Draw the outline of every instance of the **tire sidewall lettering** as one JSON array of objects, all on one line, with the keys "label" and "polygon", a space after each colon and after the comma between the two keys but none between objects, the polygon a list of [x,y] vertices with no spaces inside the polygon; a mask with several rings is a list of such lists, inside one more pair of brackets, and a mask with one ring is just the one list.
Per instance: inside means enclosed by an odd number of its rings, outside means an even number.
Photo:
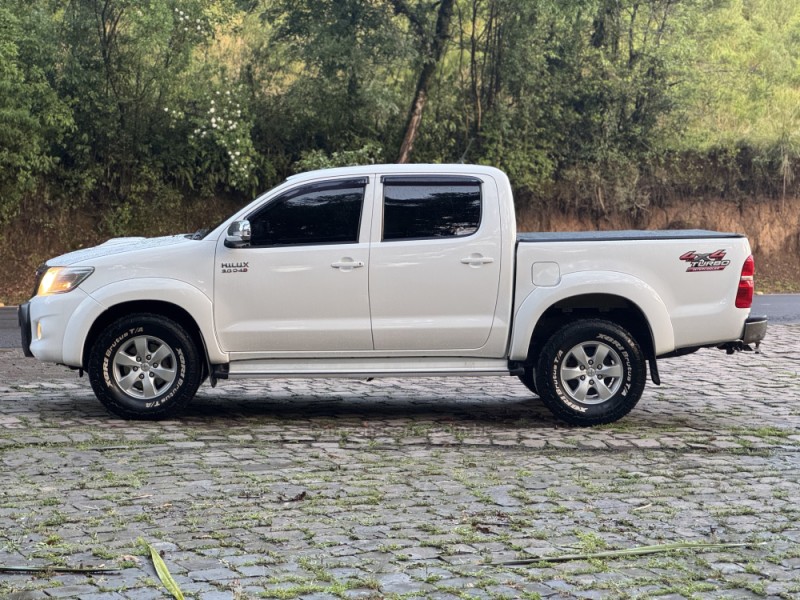
[{"label": "tire sidewall lettering", "polygon": [[562,349],[557,352],[553,362],[550,372],[551,383],[560,401],[574,411],[584,413],[588,410],[588,406],[582,405],[574,402],[563,390],[559,380],[560,376],[561,365],[565,357],[565,351]]},{"label": "tire sidewall lettering", "polygon": [[129,338],[133,334],[133,329],[124,332],[116,337],[103,353],[102,371],[105,383],[107,387],[116,392],[117,388],[113,378],[111,366],[111,361],[121,344]]}]

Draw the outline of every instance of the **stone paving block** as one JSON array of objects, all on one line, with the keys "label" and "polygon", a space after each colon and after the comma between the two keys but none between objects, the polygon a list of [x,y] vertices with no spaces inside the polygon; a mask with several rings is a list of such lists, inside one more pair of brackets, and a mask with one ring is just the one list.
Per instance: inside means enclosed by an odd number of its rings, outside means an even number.
[{"label": "stone paving block", "polygon": [[346,598],[350,598],[354,600],[382,600],[383,596],[379,592],[369,589],[355,588],[353,589],[345,590],[342,595]]},{"label": "stone paving block", "polygon": [[199,600],[235,600],[235,596],[234,592],[230,591],[221,591],[218,590],[214,591],[203,592],[199,594]]},{"label": "stone paving block", "polygon": [[163,587],[155,588],[148,588],[138,587],[136,588],[128,589],[123,592],[126,600],[163,600],[165,593]]},{"label": "stone paving block", "polygon": [[380,586],[380,591],[385,594],[410,594],[423,593],[435,589],[432,585],[415,580],[405,573],[391,573],[377,576],[377,580]]},{"label": "stone paving block", "polygon": [[38,590],[34,591],[23,591],[10,593],[7,597],[8,600],[39,600],[50,597],[43,591]]},{"label": "stone paving block", "polygon": [[216,568],[197,571],[192,571],[187,574],[188,578],[196,581],[221,582],[237,578],[238,574],[230,569],[224,568]]},{"label": "stone paving block", "polygon": [[66,586],[47,589],[46,593],[49,597],[58,598],[71,598],[78,597],[82,595],[96,593],[98,589],[92,585],[66,585]]}]

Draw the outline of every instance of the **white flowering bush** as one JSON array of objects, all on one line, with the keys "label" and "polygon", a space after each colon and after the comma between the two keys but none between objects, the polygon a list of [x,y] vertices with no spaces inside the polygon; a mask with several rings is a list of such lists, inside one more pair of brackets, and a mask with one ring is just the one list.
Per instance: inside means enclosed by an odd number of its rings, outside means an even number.
[{"label": "white flowering bush", "polygon": [[[221,91],[217,90],[208,100],[208,108],[205,120],[199,119],[198,126],[190,133],[190,138],[202,147],[205,141],[215,144],[223,153],[226,158],[230,185],[238,189],[246,189],[253,176],[255,165],[256,153],[250,135],[252,124],[243,112],[241,103],[230,90]],[[238,93],[244,93],[239,88]]]},{"label": "white flowering bush", "polygon": [[201,40],[212,37],[214,33],[214,29],[208,14],[200,6],[186,7],[186,12],[181,7],[181,3],[177,3],[173,10],[174,16],[175,31],[179,36]]},{"label": "white flowering bush", "polygon": [[222,184],[232,189],[251,192],[255,184],[256,174],[257,154],[251,138],[252,120],[243,106],[239,96],[243,91],[239,88],[214,91],[199,101],[191,101],[186,108],[164,108],[171,120],[171,126],[174,130],[184,132],[187,137],[187,150],[193,155],[198,172],[191,178],[194,186],[203,185],[202,179],[211,184]]},{"label": "white flowering bush", "polygon": [[[190,187],[211,194],[219,187],[251,193],[255,186],[256,156],[251,136],[252,120],[241,99],[245,95],[241,87],[231,87],[213,63],[197,60],[194,68],[185,73],[184,85],[174,87],[176,92],[162,109],[168,118],[170,145],[180,153],[172,157],[171,176]],[[231,15],[230,3],[211,0],[172,0],[172,36],[176,46],[191,47],[196,58],[226,24],[226,15]]]}]

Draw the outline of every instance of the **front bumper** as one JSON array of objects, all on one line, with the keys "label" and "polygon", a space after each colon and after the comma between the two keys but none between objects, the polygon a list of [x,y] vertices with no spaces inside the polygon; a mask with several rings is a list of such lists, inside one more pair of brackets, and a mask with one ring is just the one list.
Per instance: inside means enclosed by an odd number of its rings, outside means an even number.
[{"label": "front bumper", "polygon": [[30,315],[30,303],[27,302],[19,306],[18,311],[18,321],[20,329],[23,354],[27,357],[33,357],[33,355],[30,348],[32,339],[32,329]]},{"label": "front bumper", "polygon": [[[27,356],[32,356],[43,362],[51,362],[73,366],[80,366],[83,336],[67,335],[67,328],[74,318],[76,312],[89,296],[79,288],[70,292],[43,296],[36,296],[20,307],[18,315],[20,324],[23,350]],[[77,346],[79,350],[65,356],[65,341],[70,341],[70,348]]]}]

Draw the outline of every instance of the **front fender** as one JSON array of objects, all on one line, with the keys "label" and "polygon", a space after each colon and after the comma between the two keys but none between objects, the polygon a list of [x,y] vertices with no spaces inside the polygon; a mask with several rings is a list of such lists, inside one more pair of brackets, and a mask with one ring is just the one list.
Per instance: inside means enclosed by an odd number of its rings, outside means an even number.
[{"label": "front fender", "polygon": [[91,327],[103,313],[114,306],[128,302],[141,301],[159,301],[176,305],[190,314],[196,322],[206,346],[210,362],[216,364],[229,362],[228,356],[218,345],[213,327],[213,305],[211,299],[197,288],[181,280],[156,278],[137,278],[129,280],[118,281],[94,290],[76,309],[69,321],[64,336],[63,357],[66,364],[81,365],[84,348]]},{"label": "front fender", "polygon": [[646,318],[651,331],[656,355],[666,353],[675,349],[675,338],[671,320],[666,306],[655,290],[642,280],[624,273],[602,272],[579,272],[562,276],[560,284],[554,287],[537,287],[520,303],[514,318],[514,324],[509,357],[513,360],[524,360],[527,356],[531,339],[535,328],[544,313],[558,302],[579,296],[603,294],[617,296],[629,301],[639,308]]}]

